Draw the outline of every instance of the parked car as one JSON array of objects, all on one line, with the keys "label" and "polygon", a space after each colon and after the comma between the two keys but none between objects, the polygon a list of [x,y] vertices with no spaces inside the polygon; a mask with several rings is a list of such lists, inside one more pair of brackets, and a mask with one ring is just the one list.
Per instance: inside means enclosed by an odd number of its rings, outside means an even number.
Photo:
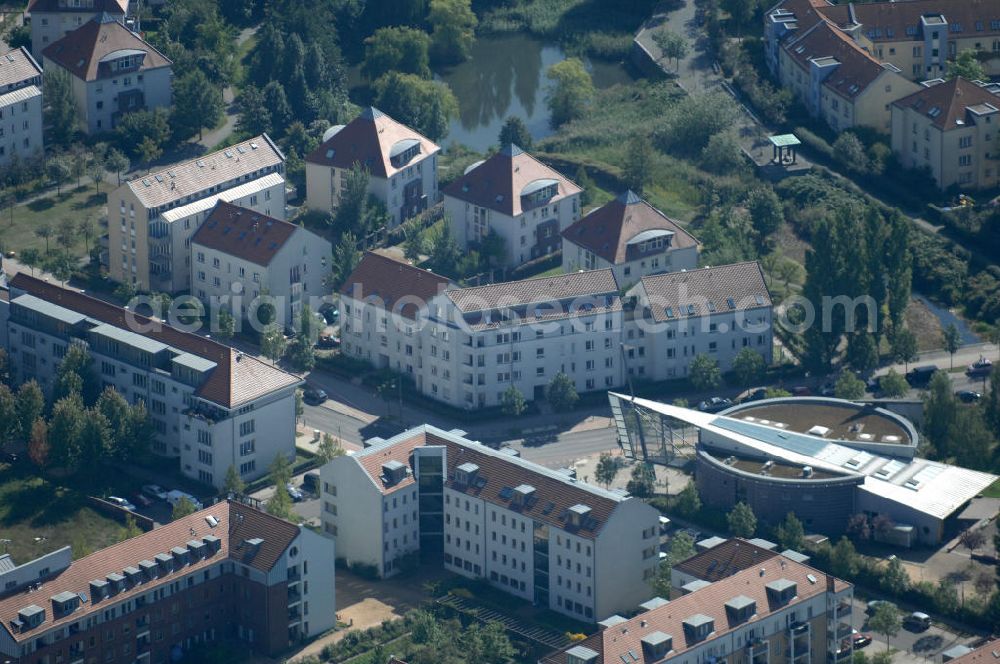
[{"label": "parked car", "polygon": [[167,490],[156,484],[146,484],[141,487],[142,493],[150,497],[162,500],[167,500]]},{"label": "parked car", "polygon": [[869,615],[873,615],[877,609],[879,605],[884,604],[890,604],[892,603],[885,600],[873,600],[868,602],[867,603],[865,613]]},{"label": "parked car", "polygon": [[340,339],[334,335],[324,334],[319,337],[316,344],[317,347],[323,349],[332,349],[340,347]]},{"label": "parked car", "polygon": [[923,631],[931,627],[932,623],[931,618],[925,613],[917,611],[910,614],[904,619],[904,625],[913,631]]},{"label": "parked car", "polygon": [[320,476],[319,472],[312,471],[314,472],[308,472],[304,474],[302,488],[312,493],[318,494],[320,486]]},{"label": "parked car", "polygon": [[858,632],[853,634],[851,637],[854,649],[858,649],[863,648],[871,644],[872,640],[871,634]]},{"label": "parked car", "polygon": [[975,403],[981,400],[982,394],[978,392],[970,390],[962,390],[955,393],[958,399],[964,403]]},{"label": "parked car", "polygon": [[766,398],[766,394],[767,392],[766,388],[761,387],[752,390],[742,399],[742,403],[762,400]]},{"label": "parked car", "polygon": [[866,385],[866,390],[873,393],[877,393],[880,388],[880,376],[872,376],[865,381]]},{"label": "parked car", "polygon": [[334,324],[339,318],[339,311],[337,307],[331,304],[332,305],[327,305],[320,309],[319,313],[321,314],[328,325]]},{"label": "parked car", "polygon": [[925,366],[916,367],[910,370],[906,375],[906,381],[913,387],[924,387],[929,383],[933,374],[940,369],[935,365],[923,365]]},{"label": "parked car", "polygon": [[132,498],[136,504],[144,508],[152,506],[152,500],[148,497],[140,492],[134,493]]},{"label": "parked car", "polygon": [[791,392],[793,396],[800,397],[811,396],[812,392],[810,388],[806,386],[796,386],[791,388]]},{"label": "parked car", "polygon": [[129,501],[123,498],[116,496],[108,496],[105,500],[108,502],[118,506],[129,511],[136,511],[136,506]]},{"label": "parked car", "polygon": [[827,382],[820,388],[819,392],[821,396],[827,397],[831,397],[835,396],[835,383],[831,382]]},{"label": "parked car", "polygon": [[715,413],[719,412],[731,406],[732,402],[730,399],[717,397],[713,397],[710,399],[699,403],[698,408],[701,412]]},{"label": "parked car", "polygon": [[290,482],[286,484],[286,490],[290,498],[295,502],[301,502],[304,498],[302,491],[301,491]]},{"label": "parked car", "polygon": [[178,490],[171,490],[167,492],[166,499],[171,506],[175,506],[181,499],[185,498],[192,503],[196,510],[200,510],[204,507],[201,502],[191,494]]},{"label": "parked car", "polygon": [[979,357],[981,358],[969,366],[966,371],[967,376],[972,377],[981,377],[989,375],[992,369],[992,361],[984,357]]},{"label": "parked car", "polygon": [[308,387],[304,390],[303,399],[307,404],[314,405],[320,405],[328,399],[328,396],[325,391],[319,388],[312,387]]}]

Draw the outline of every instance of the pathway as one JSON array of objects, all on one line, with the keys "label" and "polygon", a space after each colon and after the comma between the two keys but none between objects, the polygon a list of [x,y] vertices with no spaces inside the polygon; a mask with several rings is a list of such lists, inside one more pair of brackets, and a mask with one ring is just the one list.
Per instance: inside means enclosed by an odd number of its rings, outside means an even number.
[{"label": "pathway", "polygon": [[[232,86],[227,86],[223,91],[223,100],[226,107],[224,122],[219,127],[207,132],[197,141],[209,151],[224,141],[234,132],[238,118],[238,107],[235,102],[236,92]],[[257,32],[257,26],[242,29],[237,38],[237,51]]]}]

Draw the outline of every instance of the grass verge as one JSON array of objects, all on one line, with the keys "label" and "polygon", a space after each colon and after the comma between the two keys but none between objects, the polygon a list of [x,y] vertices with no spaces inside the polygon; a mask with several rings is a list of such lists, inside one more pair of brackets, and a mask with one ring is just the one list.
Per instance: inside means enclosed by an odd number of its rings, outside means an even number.
[{"label": "grass verge", "polygon": [[89,216],[93,221],[94,231],[88,242],[92,247],[102,232],[97,221],[106,216],[106,191],[98,193],[90,186],[69,187],[63,189],[62,193],[54,193],[13,208],[13,215],[6,209],[0,217],[0,245],[6,251],[11,249],[20,252],[29,247],[45,252],[47,242],[34,231],[46,223],[53,231],[48,241],[49,250],[59,248],[80,256],[85,255],[86,241],[78,234],[69,246],[55,238],[59,228],[64,224],[72,223],[76,227],[79,222]]}]

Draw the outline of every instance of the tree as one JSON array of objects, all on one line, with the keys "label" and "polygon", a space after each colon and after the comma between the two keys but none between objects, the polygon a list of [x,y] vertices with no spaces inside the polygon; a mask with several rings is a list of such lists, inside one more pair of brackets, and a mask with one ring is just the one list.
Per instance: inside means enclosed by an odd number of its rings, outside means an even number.
[{"label": "tree", "polygon": [[149,111],[138,111],[126,114],[118,121],[115,130],[118,145],[121,150],[134,157],[141,157],[148,164],[162,153],[162,147],[170,138],[169,114],[162,107]]},{"label": "tree", "polygon": [[288,459],[282,454],[277,454],[269,469],[269,482],[275,486],[274,494],[267,502],[266,509],[269,514],[285,519],[290,519],[292,515],[292,503],[285,486],[291,481],[291,469]]},{"label": "tree", "polygon": [[412,127],[436,142],[447,134],[450,120],[458,115],[458,102],[450,88],[443,82],[424,79],[418,76],[396,72],[389,72],[377,80],[373,86],[375,103],[379,108],[399,121]]},{"label": "tree", "polygon": [[116,173],[117,180],[120,187],[121,183],[121,175],[123,171],[128,171],[130,167],[130,162],[127,156],[121,151],[113,147],[109,149],[104,161],[105,168]]},{"label": "tree", "polygon": [[331,285],[334,290],[339,289],[351,274],[361,259],[361,253],[357,248],[357,241],[352,232],[346,232],[334,248],[332,265],[333,269],[330,276]]},{"label": "tree", "polygon": [[300,335],[294,338],[288,346],[287,351],[287,359],[293,369],[299,372],[304,372],[311,371],[315,366],[315,350],[313,344]]},{"label": "tree", "polygon": [[22,438],[27,439],[32,429],[34,422],[42,416],[45,406],[45,398],[39,385],[33,378],[21,385],[18,389],[15,402],[18,424],[18,429],[21,433]]},{"label": "tree", "polygon": [[506,416],[515,417],[520,415],[526,410],[526,401],[524,395],[515,386],[511,385],[502,393],[501,400],[501,410]]},{"label": "tree", "polygon": [[447,63],[459,62],[468,58],[471,47],[475,39],[475,31],[478,21],[471,7],[471,0],[431,0],[430,9],[427,20],[432,28],[431,41],[431,52],[435,59]]},{"label": "tree", "polygon": [[904,370],[908,372],[908,364],[918,358],[918,343],[915,334],[907,328],[896,330],[892,336],[890,344],[893,357],[895,361],[904,363]]},{"label": "tree", "polygon": [[694,539],[686,532],[678,532],[670,538],[666,558],[661,562],[651,583],[653,592],[664,599],[670,597],[672,588],[671,571],[673,566],[693,556],[696,552]]},{"label": "tree", "polygon": [[644,462],[638,462],[633,466],[630,479],[627,484],[626,489],[630,494],[640,498],[651,498],[654,494],[655,483],[656,477],[652,465]]},{"label": "tree", "polygon": [[203,136],[203,129],[215,127],[223,120],[225,110],[222,93],[218,86],[213,84],[201,69],[195,68],[174,81],[173,90],[174,101],[172,109],[171,122],[173,133],[176,139],[185,140],[197,133],[200,141]]},{"label": "tree", "polygon": [[235,336],[235,325],[236,323],[234,315],[226,308],[224,307],[219,309],[217,320],[217,329],[215,332],[216,337],[224,341],[229,341]]},{"label": "tree", "polygon": [[345,455],[346,453],[339,439],[335,439],[330,433],[324,433],[318,448],[317,456],[324,465],[337,457]]},{"label": "tree", "polygon": [[849,365],[858,372],[867,373],[874,370],[878,365],[879,360],[877,343],[874,335],[865,330],[860,330],[849,335],[846,360]]},{"label": "tree", "polygon": [[89,256],[90,254],[90,240],[94,235],[96,230],[94,217],[86,216],[78,220],[75,229],[77,234],[84,238],[86,251]]},{"label": "tree", "polygon": [[738,29],[746,25],[752,18],[758,3],[754,0],[722,0],[720,6],[728,13]]},{"label": "tree", "polygon": [[29,267],[32,276],[35,268],[41,265],[42,261],[42,255],[38,250],[32,247],[30,247],[23,250],[19,258],[21,263]]},{"label": "tree", "polygon": [[38,417],[32,425],[28,447],[28,453],[29,457],[36,466],[41,469],[46,467],[48,463],[51,451],[51,446],[48,440],[48,427],[44,419]]},{"label": "tree", "polygon": [[953,433],[956,429],[956,425],[958,413],[958,403],[953,391],[952,383],[947,373],[938,371],[931,378],[924,399],[924,424],[923,429],[929,442],[935,449],[940,458],[945,458],[951,454],[950,444]]},{"label": "tree", "polygon": [[563,372],[559,372],[552,379],[547,386],[545,392],[546,400],[555,412],[565,412],[571,410],[576,404],[579,399],[573,380]]},{"label": "tree", "polygon": [[192,514],[196,512],[196,508],[192,501],[185,496],[182,496],[174,505],[171,514],[171,520],[175,521]]},{"label": "tree", "polygon": [[772,188],[768,187],[761,187],[751,191],[747,198],[747,206],[756,236],[758,249],[763,252],[768,247],[768,239],[781,228],[784,222],[784,212],[780,201]]},{"label": "tree", "polygon": [[261,336],[260,348],[263,355],[275,363],[283,357],[287,348],[287,342],[281,329],[277,323],[272,322],[264,330]]},{"label": "tree", "polygon": [[834,159],[850,171],[860,174],[864,174],[870,171],[871,166],[863,144],[856,134],[849,132],[842,132],[832,145]]},{"label": "tree", "polygon": [[690,481],[678,495],[676,501],[676,507],[678,511],[682,516],[689,517],[693,516],[701,510],[702,504],[696,487],[693,481]]},{"label": "tree", "polygon": [[70,175],[70,169],[65,160],[60,158],[52,158],[47,162],[46,169],[46,173],[51,180],[57,185],[57,195],[61,195],[61,187],[68,182]]},{"label": "tree", "polygon": [[509,116],[506,119],[498,135],[498,143],[501,147],[512,144],[516,145],[526,151],[532,148],[533,140],[527,126],[519,116]]},{"label": "tree", "polygon": [[227,495],[242,496],[244,493],[246,485],[234,464],[230,464],[225,475],[223,490],[222,492]]},{"label": "tree", "polygon": [[160,145],[155,142],[151,137],[145,137],[139,145],[138,149],[138,153],[142,161],[146,163],[147,172],[150,170],[152,163],[162,155],[163,151]]},{"label": "tree", "polygon": [[53,407],[49,425],[49,440],[52,445],[52,455],[55,462],[71,471],[75,471],[82,460],[82,438],[85,426],[88,421],[83,404],[78,395],[72,395],[57,401]]},{"label": "tree", "polygon": [[405,231],[404,252],[405,259],[415,262],[419,262],[422,258],[426,251],[426,248],[422,231],[418,226],[411,226]]},{"label": "tree", "polygon": [[846,579],[852,578],[857,574],[860,563],[860,558],[857,553],[854,546],[848,538],[842,537],[831,550],[830,555],[830,564],[833,572],[836,576]]},{"label": "tree", "polygon": [[449,224],[445,223],[436,230],[432,232],[429,264],[434,271],[443,274],[456,274],[461,255],[461,251],[451,234]]},{"label": "tree", "polygon": [[595,472],[595,480],[599,483],[604,485],[606,489],[609,489],[619,470],[620,466],[617,460],[609,453],[602,453],[599,458]]},{"label": "tree", "polygon": [[878,380],[879,390],[884,397],[889,398],[898,398],[903,396],[909,391],[909,386],[904,377],[893,369],[890,368],[888,372]]},{"label": "tree", "polygon": [[699,391],[709,390],[718,387],[721,383],[721,373],[717,361],[706,354],[699,354],[692,361],[689,368],[689,378],[693,387]]},{"label": "tree", "polygon": [[776,531],[776,536],[780,545],[784,549],[801,550],[805,543],[805,531],[802,523],[793,512],[789,512],[783,522],[778,525]]},{"label": "tree", "polygon": [[15,395],[6,383],[0,383],[0,450],[5,444],[18,438],[20,431],[20,426],[17,414],[17,404]]},{"label": "tree", "polygon": [[734,507],[727,515],[727,523],[731,534],[737,537],[750,538],[754,536],[757,528],[757,520],[750,506],[744,502],[738,502]]},{"label": "tree", "polygon": [[365,56],[361,66],[362,73],[372,82],[390,71],[417,75],[422,78],[431,78],[429,62],[430,37],[424,31],[414,28],[401,26],[379,28],[373,35],[364,40],[365,48]]},{"label": "tree", "polygon": [[271,114],[263,93],[260,88],[253,85],[247,85],[242,90],[237,100],[238,116],[236,128],[239,132],[255,136],[271,130]]},{"label": "tree", "polygon": [[45,76],[44,95],[46,138],[48,143],[67,147],[72,141],[76,133],[78,125],[77,111],[74,99],[71,81],[67,71],[58,67],[53,67]]},{"label": "tree", "polygon": [[550,113],[552,125],[558,126],[582,116],[592,101],[595,93],[593,82],[582,61],[577,58],[569,58],[551,66],[546,75],[554,83],[546,98]]},{"label": "tree", "polygon": [[901,627],[901,621],[897,607],[890,602],[883,601],[876,605],[874,612],[869,619],[869,626],[871,630],[886,637],[886,651],[890,650],[889,639],[896,635]]},{"label": "tree", "polygon": [[39,238],[45,240],[45,254],[49,255],[49,240],[53,234],[53,227],[47,222],[41,222],[34,229],[34,234]]},{"label": "tree", "polygon": [[747,388],[762,377],[765,367],[765,360],[761,354],[748,347],[741,349],[733,361],[733,371],[739,381],[740,385]]},{"label": "tree", "polygon": [[960,543],[971,551],[975,551],[984,545],[986,541],[986,537],[981,529],[973,529],[971,528],[964,531],[960,537]]},{"label": "tree", "polygon": [[292,121],[294,113],[287,96],[285,88],[278,80],[273,80],[264,87],[262,92],[264,103],[270,117],[270,129],[278,137],[284,136],[286,130]]},{"label": "tree", "polygon": [[944,348],[948,351],[950,358],[950,368],[954,368],[954,355],[961,346],[961,339],[959,331],[956,325],[952,322],[945,327],[942,332],[942,340]]},{"label": "tree", "polygon": [[896,556],[892,556],[882,573],[879,580],[879,584],[884,591],[893,595],[899,595],[907,591],[910,586],[910,578],[904,567],[900,558]]},{"label": "tree", "polygon": [[982,409],[978,408],[962,408],[958,414],[949,444],[949,450],[955,455],[956,461],[960,466],[987,471],[991,469],[991,461],[992,451],[996,442],[993,435],[987,428]]},{"label": "tree", "polygon": [[120,541],[124,541],[138,536],[142,534],[142,530],[137,526],[135,518],[132,514],[127,514],[125,520],[125,524],[122,530]]},{"label": "tree", "polygon": [[654,154],[649,138],[640,134],[635,134],[629,139],[623,171],[623,177],[626,187],[641,195],[646,184],[648,184],[652,176],[652,162]]},{"label": "tree", "polygon": [[585,208],[593,202],[594,192],[597,188],[596,184],[586,171],[585,167],[581,164],[578,168],[575,178],[576,182],[582,190],[580,197],[580,202],[581,208]]},{"label": "tree", "polygon": [[840,399],[855,400],[863,398],[865,391],[865,383],[851,372],[845,370],[838,378],[835,384],[834,391],[836,397]]},{"label": "tree", "polygon": [[106,173],[103,160],[94,158],[87,163],[87,173],[92,182],[95,186],[95,193],[100,194],[100,183],[104,180]]},{"label": "tree", "polygon": [[978,57],[975,49],[967,49],[960,52],[954,60],[947,63],[947,78],[951,79],[959,77],[972,81],[976,80],[985,81],[990,79]]},{"label": "tree", "polygon": [[83,343],[69,343],[65,354],[59,363],[56,374],[57,385],[62,377],[68,374],[75,374],[81,378],[81,388],[80,393],[86,406],[93,404],[101,393],[101,383],[93,366],[93,359],[87,347]]},{"label": "tree", "polygon": [[689,49],[688,42],[680,35],[664,28],[654,32],[652,36],[654,42],[661,51],[662,57],[675,61],[675,72],[679,67],[679,60],[687,56]]}]

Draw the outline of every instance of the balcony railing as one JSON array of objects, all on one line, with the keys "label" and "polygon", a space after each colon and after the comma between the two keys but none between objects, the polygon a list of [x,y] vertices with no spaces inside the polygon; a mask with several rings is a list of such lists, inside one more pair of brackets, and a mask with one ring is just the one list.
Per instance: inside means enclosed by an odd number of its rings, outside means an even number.
[{"label": "balcony railing", "polygon": [[837,618],[841,618],[852,614],[852,605],[849,603],[844,603],[837,606],[835,614]]},{"label": "balcony railing", "polygon": [[791,633],[796,636],[808,633],[809,625],[806,623],[793,623],[790,628]]}]

